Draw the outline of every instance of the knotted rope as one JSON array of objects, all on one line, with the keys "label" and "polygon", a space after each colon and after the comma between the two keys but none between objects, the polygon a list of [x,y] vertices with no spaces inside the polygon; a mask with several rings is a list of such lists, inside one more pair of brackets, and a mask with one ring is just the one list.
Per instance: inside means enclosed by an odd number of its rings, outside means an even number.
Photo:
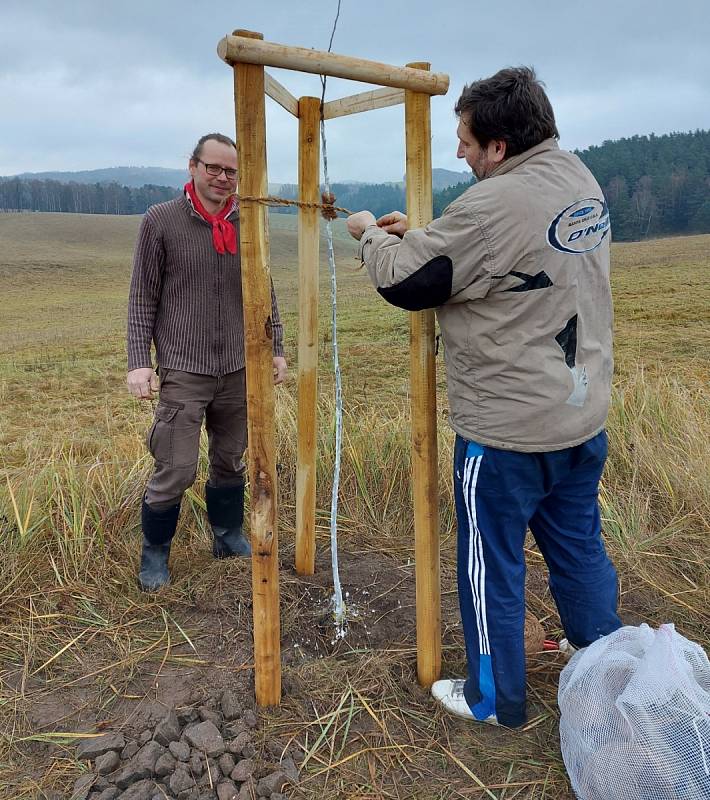
[{"label": "knotted rope", "polygon": [[[254,202],[269,206],[292,206],[305,209],[320,209],[322,215],[327,221],[332,220],[337,218],[340,213],[350,216],[353,212],[345,208],[336,206],[334,204],[336,197],[328,190],[322,193],[322,203],[296,201],[270,195],[265,197],[251,196],[243,196],[235,192],[230,195],[240,202]],[[324,160],[327,158],[325,154],[325,140],[324,143]],[[326,177],[326,190],[328,185]]]}]

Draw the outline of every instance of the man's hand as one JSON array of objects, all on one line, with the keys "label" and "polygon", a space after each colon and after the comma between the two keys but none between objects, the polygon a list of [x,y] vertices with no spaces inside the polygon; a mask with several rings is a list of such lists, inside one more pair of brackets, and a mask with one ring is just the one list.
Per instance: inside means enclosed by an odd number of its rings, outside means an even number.
[{"label": "man's hand", "polygon": [[128,372],[127,377],[127,384],[129,392],[135,397],[139,399],[154,399],[154,393],[159,390],[159,380],[155,371],[151,368],[140,368]]},{"label": "man's hand", "polygon": [[406,215],[398,211],[394,211],[377,219],[376,224],[387,233],[396,235],[401,238],[408,229],[408,221]]},{"label": "man's hand", "polygon": [[283,382],[286,376],[287,370],[287,363],[285,357],[273,357],[273,365],[274,385],[277,385]]},{"label": "man's hand", "polygon": [[352,237],[359,241],[363,234],[366,227],[373,224],[376,224],[376,220],[373,214],[369,211],[361,211],[349,216],[346,221],[348,231]]}]

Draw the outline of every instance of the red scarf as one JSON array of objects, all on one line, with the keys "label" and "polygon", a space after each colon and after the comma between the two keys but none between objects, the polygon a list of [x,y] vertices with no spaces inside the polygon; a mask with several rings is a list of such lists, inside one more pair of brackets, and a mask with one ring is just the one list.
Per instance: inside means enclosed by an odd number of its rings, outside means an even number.
[{"label": "red scarf", "polygon": [[232,254],[237,254],[237,240],[235,226],[226,219],[236,208],[236,199],[232,197],[222,210],[218,214],[213,215],[206,211],[199,198],[194,186],[194,182],[188,182],[184,187],[185,197],[199,215],[212,226],[213,240],[214,247],[219,254],[223,254],[227,251]]}]

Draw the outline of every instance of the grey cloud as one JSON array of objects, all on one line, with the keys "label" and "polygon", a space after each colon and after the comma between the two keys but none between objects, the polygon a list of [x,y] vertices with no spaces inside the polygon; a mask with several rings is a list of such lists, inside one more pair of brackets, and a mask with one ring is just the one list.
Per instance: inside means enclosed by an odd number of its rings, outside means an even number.
[{"label": "grey cloud", "polygon": [[[47,169],[75,169],[124,164],[181,166],[195,139],[207,130],[234,131],[231,73],[214,52],[219,39],[236,27],[259,30],[271,41],[326,49],[336,5],[335,0],[279,0],[239,5],[230,0],[199,4],[178,0],[128,0],[100,3],[3,0],[0,34],[0,97],[4,121],[0,152],[0,174]],[[496,5],[447,0],[435,4],[421,0],[385,4],[371,0],[343,0],[334,51],[395,64],[424,59],[452,77],[448,96],[432,99],[432,144],[434,165],[462,170],[455,157],[455,122],[451,109],[463,85],[509,64],[532,63],[546,84],[558,118],[563,147],[574,148],[633,134],[710,127],[710,5],[704,0],[681,0],[672,4],[658,0],[600,0],[594,5],[554,1],[534,4],[518,0]],[[403,119],[401,107],[359,115],[327,124],[332,177],[377,180],[400,180],[404,166]],[[270,102],[268,108],[269,171],[272,180],[296,180],[296,122]],[[274,71],[294,95],[320,95],[318,76]],[[363,91],[364,85],[330,79],[327,99]]]}]

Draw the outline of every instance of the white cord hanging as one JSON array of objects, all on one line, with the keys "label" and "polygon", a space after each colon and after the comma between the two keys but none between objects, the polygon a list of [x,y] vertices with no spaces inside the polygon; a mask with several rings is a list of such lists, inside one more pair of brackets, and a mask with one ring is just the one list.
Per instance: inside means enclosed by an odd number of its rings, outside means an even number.
[{"label": "white cord hanging", "polygon": [[[326,227],[327,251],[331,282],[331,307],[332,349],[335,378],[335,459],[331,501],[330,528],[332,568],[333,573],[334,593],[332,602],[336,629],[336,640],[344,637],[347,630],[346,609],[343,598],[339,574],[337,540],[337,520],[342,443],[343,413],[342,386],[337,335],[337,285],[332,226],[332,221],[327,219]],[[325,123],[322,111],[325,98],[326,76],[321,76],[322,88],[320,130],[322,143],[324,182],[324,192],[330,196],[327,151],[327,142],[325,132]],[[329,45],[328,51],[330,53],[340,12],[341,0],[338,0],[338,6]]]},{"label": "white cord hanging", "polygon": [[[331,220],[326,220],[326,229],[327,249],[331,283],[331,305],[332,349],[335,378],[335,459],[331,501],[330,531],[331,541],[331,552],[334,588],[333,604],[336,627],[336,638],[344,638],[346,631],[346,611],[343,599],[338,566],[337,531],[337,520],[342,443],[343,411],[342,386],[337,335],[337,285]],[[325,192],[330,193],[327,165],[326,143],[323,120],[321,120],[321,136],[323,144],[324,179]]]}]

